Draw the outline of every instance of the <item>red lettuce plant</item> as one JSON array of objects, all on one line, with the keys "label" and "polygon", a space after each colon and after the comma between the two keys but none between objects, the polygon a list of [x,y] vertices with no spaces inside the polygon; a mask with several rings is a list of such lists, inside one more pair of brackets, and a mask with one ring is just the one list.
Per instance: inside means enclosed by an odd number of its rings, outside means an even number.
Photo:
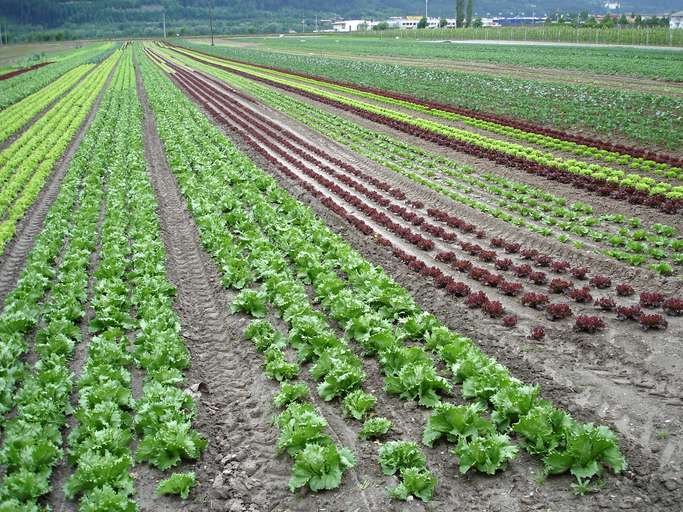
[{"label": "red lettuce plant", "polygon": [[519,294],[523,290],[523,286],[521,283],[505,281],[498,284],[498,289],[505,295],[511,296],[515,296]]},{"label": "red lettuce plant", "polygon": [[535,262],[538,266],[543,267],[549,267],[553,261],[551,257],[547,255],[540,255],[535,258]]},{"label": "red lettuce plant", "polygon": [[617,295],[622,296],[630,296],[634,294],[635,292],[634,288],[629,284],[625,283],[621,283],[616,286],[616,291]]},{"label": "red lettuce plant", "polygon": [[563,293],[571,287],[571,282],[560,278],[553,278],[549,284],[549,287],[552,293]]},{"label": "red lettuce plant", "polygon": [[510,314],[505,316],[504,316],[502,320],[502,325],[509,328],[516,326],[518,320],[516,315]]},{"label": "red lettuce plant", "polygon": [[448,263],[455,261],[457,259],[455,253],[452,251],[442,251],[437,254],[435,258],[436,260],[441,262]]},{"label": "red lettuce plant", "polygon": [[595,316],[587,316],[583,315],[577,317],[575,323],[575,327],[578,331],[590,333],[594,333],[605,328],[606,326],[605,322],[599,317]]},{"label": "red lettuce plant", "polygon": [[573,267],[570,271],[573,277],[577,279],[582,280],[586,279],[588,272],[589,274],[589,269],[586,267]]},{"label": "red lettuce plant", "polygon": [[623,306],[617,307],[617,320],[638,320],[642,313],[640,306],[637,304],[635,305],[627,306]]},{"label": "red lettuce plant", "polygon": [[611,280],[608,276],[598,275],[591,278],[589,282],[593,286],[600,289],[605,289],[611,287]]},{"label": "red lettuce plant", "polygon": [[594,301],[590,292],[590,288],[588,287],[578,288],[572,289],[568,292],[570,298],[579,303],[590,303]]},{"label": "red lettuce plant", "polygon": [[554,321],[564,319],[574,315],[569,305],[560,303],[556,303],[554,304],[550,304],[546,309],[546,316],[549,320]]},{"label": "red lettuce plant", "polygon": [[505,252],[510,254],[514,254],[519,252],[522,246],[518,243],[512,242],[510,243],[506,243],[505,246]]},{"label": "red lettuce plant", "polygon": [[640,305],[645,308],[656,308],[662,305],[665,299],[663,294],[656,292],[642,292],[640,295]]},{"label": "red lettuce plant", "polygon": [[537,326],[533,327],[530,333],[530,338],[538,341],[542,340],[545,336],[545,331],[543,327],[541,326]]},{"label": "red lettuce plant", "polygon": [[530,292],[523,295],[521,300],[523,305],[537,309],[541,309],[548,304],[549,300],[548,296],[542,294]]},{"label": "red lettuce plant", "polygon": [[653,329],[662,330],[667,328],[668,324],[662,315],[658,314],[641,314],[639,319],[639,323],[644,330],[648,330]]},{"label": "red lettuce plant", "polygon": [[527,277],[532,271],[532,270],[531,266],[527,264],[522,264],[524,265],[514,266],[512,268],[513,272],[516,276],[520,278]]},{"label": "red lettuce plant", "polygon": [[531,272],[528,277],[534,284],[538,285],[542,285],[546,283],[547,281],[547,275],[543,272]]},{"label": "red lettuce plant", "polygon": [[521,251],[522,258],[530,260],[536,258],[539,254],[538,250],[526,248]]},{"label": "red lettuce plant", "polygon": [[467,307],[475,309],[483,307],[489,300],[485,293],[482,291],[478,292],[474,292],[469,294],[466,299],[466,303]]},{"label": "red lettuce plant", "polygon": [[551,263],[551,268],[554,272],[559,273],[563,273],[567,272],[570,268],[571,267],[570,263],[566,261],[556,260]]},{"label": "red lettuce plant", "polygon": [[464,297],[468,296],[471,292],[470,287],[466,284],[462,282],[458,282],[451,280],[446,286],[446,290],[448,293],[457,297]]},{"label": "red lettuce plant", "polygon": [[609,311],[614,310],[616,306],[615,300],[610,297],[602,297],[595,301],[595,306],[602,310]]},{"label": "red lettuce plant", "polygon": [[498,254],[494,251],[482,251],[479,253],[479,257],[482,261],[487,262],[491,262],[495,260]]},{"label": "red lettuce plant", "polygon": [[497,301],[488,301],[482,306],[482,310],[486,313],[492,318],[497,318],[502,317],[505,311],[503,306],[501,302]]},{"label": "red lettuce plant", "polygon": [[510,269],[512,267],[513,263],[511,259],[507,258],[500,258],[496,260],[495,265],[498,270],[506,271]]},{"label": "red lettuce plant", "polygon": [[462,272],[466,272],[470,270],[473,266],[473,264],[468,260],[466,260],[462,259],[464,260],[459,260],[455,263],[455,267],[458,271]]},{"label": "red lettuce plant", "polygon": [[675,298],[669,298],[663,302],[662,306],[667,315],[674,316],[683,316],[683,300]]}]

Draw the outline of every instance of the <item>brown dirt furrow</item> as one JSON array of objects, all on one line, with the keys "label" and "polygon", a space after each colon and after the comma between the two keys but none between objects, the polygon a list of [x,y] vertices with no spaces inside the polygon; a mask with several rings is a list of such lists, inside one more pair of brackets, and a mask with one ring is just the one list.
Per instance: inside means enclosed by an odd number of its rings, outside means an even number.
[{"label": "brown dirt furrow", "polygon": [[[510,368],[514,375],[526,381],[543,384],[544,396],[569,409],[580,420],[605,422],[621,432],[624,448],[632,467],[627,479],[610,479],[607,490],[576,504],[563,488],[556,485],[559,480],[541,486],[539,492],[525,502],[540,507],[561,504],[588,510],[598,507],[618,508],[624,503],[640,509],[655,508],[667,509],[681,497],[675,474],[681,458],[680,435],[681,428],[678,402],[669,396],[664,401],[654,399],[658,395],[648,382],[635,383],[629,380],[631,374],[642,375],[640,371],[614,357],[615,353],[626,348],[612,345],[617,341],[611,334],[592,336],[574,333],[564,328],[549,329],[545,342],[531,344],[521,330],[506,331],[496,324],[467,309],[410,272],[386,250],[352,229],[294,183],[284,177],[250,148],[245,149],[266,169],[273,173],[290,192],[313,208],[332,227],[375,264],[379,264],[402,285],[408,289],[422,307],[432,312],[454,329],[473,337],[485,351]],[[300,128],[290,120],[289,124],[297,133]],[[631,337],[634,342],[639,336],[634,331]],[[659,435],[666,430],[671,436]],[[662,375],[663,382],[666,386],[667,377]]]},{"label": "brown dirt furrow", "polygon": [[503,166],[485,159],[462,153],[396,130],[387,126],[371,121],[361,116],[285,91],[277,90],[281,94],[287,94],[300,101],[305,102],[317,108],[345,118],[366,128],[375,131],[400,139],[432,153],[444,156],[460,164],[472,166],[479,170],[497,174],[507,179],[527,184],[570,199],[571,203],[578,201],[592,205],[597,215],[604,213],[619,213],[629,216],[636,216],[642,219],[645,225],[660,223],[671,225],[683,233],[683,221],[680,215],[668,215],[661,211],[639,205],[634,205],[625,201],[620,201],[610,197],[603,197],[588,191],[519,170]]},{"label": "brown dirt furrow", "polygon": [[89,113],[76,135],[65,152],[55,165],[51,175],[36,200],[16,226],[16,232],[14,238],[8,242],[3,253],[0,257],[0,303],[2,303],[9,292],[15,287],[25,263],[27,257],[34,245],[36,236],[41,232],[46,216],[60,189],[62,181],[81,142],[86,131],[90,126],[98,110],[105,92],[108,88],[116,66],[111,71]]},{"label": "brown dirt furrow", "polygon": [[248,323],[246,318],[229,316],[228,310],[235,295],[222,287],[218,270],[202,249],[198,232],[165,158],[162,144],[138,72],[138,92],[144,108],[146,162],[159,204],[161,235],[167,250],[167,268],[169,279],[177,288],[176,308],[181,321],[183,336],[192,355],[192,366],[186,373],[189,388],[196,398],[198,409],[195,427],[210,441],[201,461],[195,466],[199,483],[193,504],[185,504],[170,498],[158,498],[153,494],[160,475],[157,471],[142,465],[137,467],[138,483],[137,498],[142,510],[155,511],[188,510],[217,510],[250,511],[297,509],[300,498],[286,490],[291,467],[285,457],[276,457],[275,446],[277,432],[269,419],[275,411],[271,403],[271,396],[276,387],[264,377],[260,368],[260,358],[250,344],[244,342],[242,332]]},{"label": "brown dirt furrow", "polygon": [[[651,380],[663,370],[670,375],[669,385],[680,390],[680,383],[676,377],[677,372],[671,364],[680,357],[673,358],[669,340],[680,335],[681,324],[677,319],[671,319],[668,331],[632,337],[634,326],[617,322],[610,322],[612,327],[608,334],[609,344],[622,349],[618,352],[604,344],[597,344],[596,349],[606,359],[614,359],[615,355],[624,364],[639,368],[643,374],[638,382]],[[286,136],[289,142],[299,146],[295,138],[300,137],[309,144],[331,149],[334,155],[356,165],[359,169],[370,170],[372,175],[383,179],[407,192],[410,199],[417,200],[449,212],[456,212],[490,232],[510,238],[511,234],[504,228],[497,227],[491,219],[482,214],[476,215],[466,209],[460,212],[452,201],[429,189],[416,185],[407,179],[372,163],[356,159],[353,154],[326,139],[313,136],[295,122],[288,125],[286,117],[253,103],[252,107],[271,118],[274,127],[279,127],[286,130],[293,129],[297,135]],[[606,261],[602,258],[588,257],[584,251],[571,250],[557,242],[553,243],[540,236],[529,237],[521,236],[518,240],[528,247],[533,247],[554,255],[558,255],[578,266],[588,266],[594,274],[603,272],[614,280],[620,279],[638,285],[639,281],[632,272],[616,262]],[[431,257],[409,245],[373,222],[360,212],[355,212],[378,232],[408,252],[413,252],[420,257]],[[523,320],[533,321],[534,315],[530,315],[531,309],[519,307],[518,301],[496,295],[509,310],[519,315],[521,324],[530,329],[532,324],[526,325]],[[488,293],[493,292],[461,274],[454,273],[456,280],[464,279],[473,289],[482,289]],[[575,314],[596,314],[592,305],[582,307],[572,304]],[[548,293],[547,286],[536,287],[524,281],[525,290]],[[439,246],[453,250],[460,256],[461,252],[455,247],[428,235]],[[472,235],[457,234],[460,240],[486,244]],[[594,289],[590,292],[596,297],[612,294],[609,290],[602,291]],[[334,178],[330,178],[339,186],[353,194],[357,192]],[[485,264],[466,255],[479,266],[489,267],[492,272],[499,272],[490,264]],[[449,267],[432,260],[433,265],[449,274]],[[366,187],[388,198],[387,194],[366,183]],[[551,295],[552,300],[562,302],[568,300],[560,295]],[[518,264],[526,262],[514,255],[506,255]],[[564,275],[578,287],[586,285],[586,281],[575,281]],[[558,327],[569,328],[570,321],[557,323]],[[651,286],[651,281],[639,284],[644,290]],[[402,224],[402,219],[389,213],[395,222]],[[305,176],[300,177],[318,188],[318,185]],[[287,161],[280,162],[297,172]],[[513,281],[519,280],[503,272]],[[242,99],[234,96],[233,99],[240,103]],[[549,272],[549,279],[557,275]],[[324,175],[325,170],[316,169]],[[327,190],[321,189],[326,194],[330,194]],[[328,160],[328,165],[336,166]],[[661,290],[667,286],[662,283]]]}]

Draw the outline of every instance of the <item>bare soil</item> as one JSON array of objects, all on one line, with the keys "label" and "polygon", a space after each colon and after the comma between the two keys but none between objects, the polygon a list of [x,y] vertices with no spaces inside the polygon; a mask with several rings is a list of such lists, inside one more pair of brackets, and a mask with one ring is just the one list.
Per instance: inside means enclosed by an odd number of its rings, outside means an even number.
[{"label": "bare soil", "polygon": [[[197,470],[201,484],[187,509],[232,510],[451,510],[456,503],[473,510],[606,509],[670,510],[681,503],[683,493],[680,482],[682,397],[677,376],[682,358],[680,339],[656,338],[614,326],[601,335],[580,335],[565,326],[550,330],[544,342],[530,342],[521,328],[510,331],[462,305],[411,272],[388,251],[359,233],[271,166],[232,132],[225,132],[296,197],[311,206],[331,228],[410,291],[420,305],[459,332],[472,336],[483,350],[507,366],[520,380],[543,385],[543,396],[564,407],[581,420],[605,422],[620,433],[630,467],[625,476],[608,478],[602,492],[580,499],[569,491],[569,477],[553,478],[541,483],[539,461],[522,454],[505,472],[492,478],[476,475],[458,476],[454,461],[442,445],[429,451],[429,460],[440,481],[438,497],[429,505],[389,502],[380,487],[391,484],[381,477],[377,464],[330,407],[321,407],[337,437],[359,454],[361,462],[338,491],[302,498],[285,490],[289,463],[274,456],[275,431],[268,420],[274,411],[269,398],[276,387],[262,376],[259,356],[240,336],[247,319],[226,314],[232,295],[222,287],[216,269],[201,249],[196,230],[163,157],[161,144],[149,123],[151,114],[145,100],[147,145],[152,179],[160,201],[161,234],[167,246],[170,278],[178,288],[177,308],[183,325],[183,332],[193,357],[193,368],[187,373],[189,387],[197,393],[199,409],[197,426],[211,442]],[[395,180],[410,195],[449,206],[459,212],[459,206],[369,162],[274,111],[263,108],[262,112],[338,157],[360,163],[366,171]],[[420,439],[424,413],[405,403],[396,403],[382,394],[380,402],[390,417],[398,417],[402,439]],[[379,392],[383,385],[377,369],[368,361],[369,389]],[[153,510],[174,510],[164,500],[155,500]],[[510,228],[488,221],[486,227],[506,233]],[[514,233],[530,245],[538,242],[534,237]],[[595,261],[616,273],[622,272],[614,264]],[[152,488],[145,475],[140,497]],[[633,275],[633,279],[644,283],[648,277]]]}]

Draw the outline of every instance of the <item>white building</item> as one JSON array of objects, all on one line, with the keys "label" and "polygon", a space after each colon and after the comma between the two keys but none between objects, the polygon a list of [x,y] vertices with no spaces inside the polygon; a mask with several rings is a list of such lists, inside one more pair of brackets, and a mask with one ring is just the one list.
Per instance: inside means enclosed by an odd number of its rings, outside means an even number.
[{"label": "white building", "polygon": [[491,18],[484,17],[482,18],[481,19],[482,23],[482,27],[500,27],[501,25],[497,23],[495,19]]},{"label": "white building", "polygon": [[341,21],[333,22],[332,24],[334,32],[349,32],[363,30],[371,30],[373,26],[377,25],[380,22],[369,20],[343,20]]},{"label": "white building", "polygon": [[[390,28],[411,29],[416,29],[423,16],[406,16],[404,17],[392,17],[387,20],[387,22]],[[439,28],[441,19],[437,17],[429,17],[427,20],[427,28]],[[446,28],[455,28],[457,20],[448,18]]]},{"label": "white building", "polygon": [[677,11],[679,12],[672,13],[669,18],[670,18],[670,29],[683,29],[683,11]]}]

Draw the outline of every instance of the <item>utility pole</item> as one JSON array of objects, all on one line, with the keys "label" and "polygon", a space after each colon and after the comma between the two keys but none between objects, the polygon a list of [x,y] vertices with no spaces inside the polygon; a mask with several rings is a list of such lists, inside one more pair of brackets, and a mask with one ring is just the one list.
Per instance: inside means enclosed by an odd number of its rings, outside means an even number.
[{"label": "utility pole", "polygon": [[0,47],[3,46],[2,31],[2,25],[0,22]]},{"label": "utility pole", "polygon": [[209,16],[210,26],[211,42],[211,46],[214,46],[213,21],[212,23],[212,0],[209,0]]},{"label": "utility pole", "polygon": [[318,30],[318,17],[316,14],[315,19],[315,31],[317,34]]},{"label": "utility pole", "polygon": [[430,0],[425,0],[425,17],[428,21],[428,1]]},{"label": "utility pole", "polygon": [[163,38],[166,39],[167,35],[166,36],[166,31],[165,14],[165,10],[163,13]]},{"label": "utility pole", "polygon": [[305,19],[302,19],[302,33],[306,32],[305,31]]}]

